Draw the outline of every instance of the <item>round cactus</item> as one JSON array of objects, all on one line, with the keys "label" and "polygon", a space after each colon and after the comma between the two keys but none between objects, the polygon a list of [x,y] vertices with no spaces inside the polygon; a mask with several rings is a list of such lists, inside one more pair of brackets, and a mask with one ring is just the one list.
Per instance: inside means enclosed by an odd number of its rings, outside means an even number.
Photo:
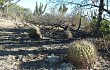
[{"label": "round cactus", "polygon": [[95,62],[96,62],[97,58],[97,53],[95,47],[92,43],[85,40],[78,40],[80,41],[73,42],[70,46],[68,50],[68,55],[67,53],[68,59],[68,60],[76,65],[76,67],[82,69],[86,69],[92,67]]},{"label": "round cactus", "polygon": [[33,28],[30,28],[28,32],[28,33],[30,37],[30,38],[35,39],[41,39],[42,37],[42,35],[40,30],[37,26]]},{"label": "round cactus", "polygon": [[72,31],[67,30],[65,31],[64,32],[63,37],[66,39],[71,39],[73,36],[71,32]]}]

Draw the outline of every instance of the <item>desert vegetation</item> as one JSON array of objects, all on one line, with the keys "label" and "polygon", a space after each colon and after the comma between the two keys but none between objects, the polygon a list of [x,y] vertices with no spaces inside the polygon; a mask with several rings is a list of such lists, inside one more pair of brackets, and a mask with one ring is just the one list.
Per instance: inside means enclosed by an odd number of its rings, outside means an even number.
[{"label": "desert vegetation", "polygon": [[103,70],[109,70],[110,68],[110,12],[109,10],[110,0],[81,0],[77,1],[69,0],[48,0],[46,4],[43,4],[43,2],[40,2],[40,3],[36,1],[35,5],[36,4],[34,12],[33,12],[28,8],[24,8],[17,4],[17,3],[21,1],[22,0],[0,0],[0,70],[68,70],[81,69],[81,70],[85,69],[90,70],[90,69]]}]

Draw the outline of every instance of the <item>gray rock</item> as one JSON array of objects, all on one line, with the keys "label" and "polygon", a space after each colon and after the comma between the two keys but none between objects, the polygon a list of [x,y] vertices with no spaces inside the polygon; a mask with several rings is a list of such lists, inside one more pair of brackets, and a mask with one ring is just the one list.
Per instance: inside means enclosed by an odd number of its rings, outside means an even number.
[{"label": "gray rock", "polygon": [[60,69],[57,70],[72,70],[76,68],[74,65],[70,63],[65,63],[65,61],[62,65],[61,63]]},{"label": "gray rock", "polygon": [[46,57],[45,61],[51,63],[55,63],[59,61],[59,59],[60,61],[59,56],[54,56],[56,55],[52,54],[51,55]]}]

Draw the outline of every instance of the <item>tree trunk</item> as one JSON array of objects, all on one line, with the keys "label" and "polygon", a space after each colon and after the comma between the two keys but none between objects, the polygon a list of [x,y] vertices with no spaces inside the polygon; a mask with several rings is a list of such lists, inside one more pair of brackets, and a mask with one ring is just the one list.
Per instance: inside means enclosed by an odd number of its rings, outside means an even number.
[{"label": "tree trunk", "polygon": [[100,26],[101,20],[102,22],[102,17],[104,5],[104,0],[100,0],[99,8],[98,21],[96,25],[96,31],[95,29],[96,33],[99,33]]},{"label": "tree trunk", "polygon": [[81,21],[82,17],[80,13],[80,15],[79,26],[78,25],[77,32],[78,32],[81,26]]}]

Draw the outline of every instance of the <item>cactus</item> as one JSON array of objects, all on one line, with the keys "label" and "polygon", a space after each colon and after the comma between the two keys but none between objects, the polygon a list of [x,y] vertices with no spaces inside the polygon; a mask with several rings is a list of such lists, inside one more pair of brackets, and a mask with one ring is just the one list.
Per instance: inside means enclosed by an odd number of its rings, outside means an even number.
[{"label": "cactus", "polygon": [[[37,1],[36,1],[36,7],[34,12],[34,14],[38,14],[39,16],[42,15],[45,11],[47,7],[47,4],[45,6],[43,6],[43,4],[42,3],[40,3],[40,6],[38,7]],[[44,7],[44,8],[43,8]]]},{"label": "cactus", "polygon": [[69,61],[75,64],[77,68],[82,69],[87,69],[91,67],[93,67],[93,66],[97,59],[97,52],[94,45],[92,43],[85,40],[79,40],[81,41],[77,41],[71,44],[69,50],[68,48],[68,52],[67,56]]},{"label": "cactus", "polygon": [[59,12],[63,13],[67,12],[68,9],[65,5],[64,3],[61,7],[60,5]]},{"label": "cactus", "polygon": [[64,16],[64,13],[66,13],[68,9],[65,5],[64,3],[62,6],[61,5],[58,11],[61,13],[62,17]]},{"label": "cactus", "polygon": [[42,39],[42,35],[40,30],[37,26],[33,28],[30,28],[28,32],[30,38],[38,40],[38,39]]},{"label": "cactus", "polygon": [[71,39],[73,36],[71,32],[72,31],[67,30],[65,31],[64,32],[63,37],[66,39]]}]

